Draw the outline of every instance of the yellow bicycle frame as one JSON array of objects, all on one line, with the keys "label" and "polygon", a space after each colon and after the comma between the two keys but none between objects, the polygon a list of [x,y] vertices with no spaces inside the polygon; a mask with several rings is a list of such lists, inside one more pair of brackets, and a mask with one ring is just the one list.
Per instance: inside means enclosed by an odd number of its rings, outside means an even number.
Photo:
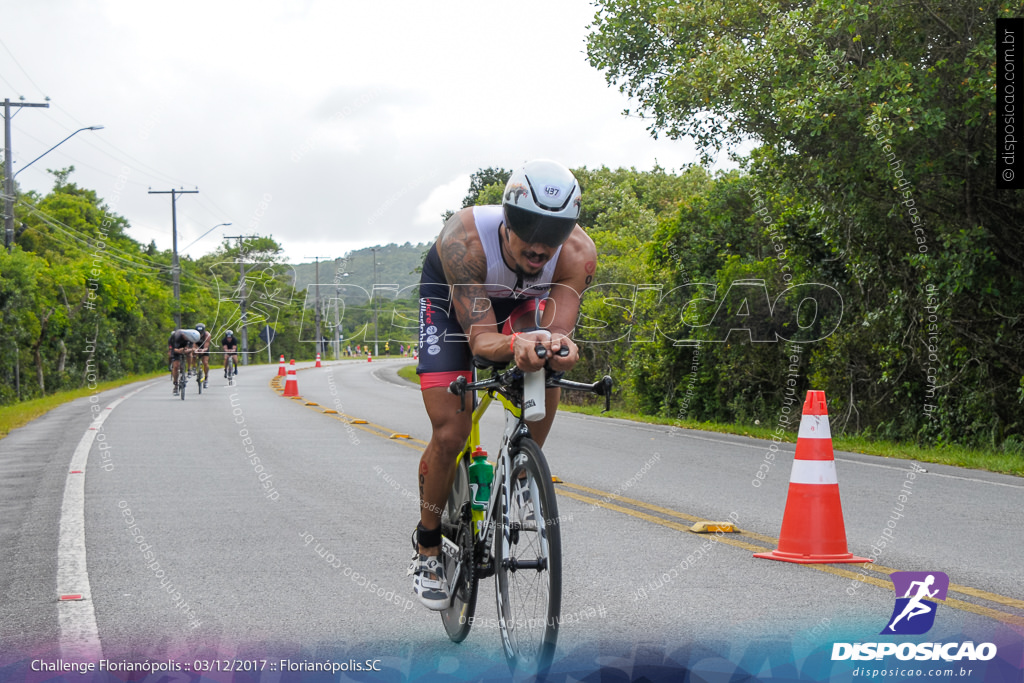
[{"label": "yellow bicycle frame", "polygon": [[[496,397],[506,410],[517,418],[521,418],[522,409],[513,404],[507,397],[495,390],[488,389],[472,413],[471,420],[471,430],[466,445],[456,458],[456,468],[464,457],[475,451],[477,446],[481,446],[480,422],[483,415]],[[479,532],[484,528],[483,523],[490,512],[489,508],[483,511],[473,510],[473,529]]]}]

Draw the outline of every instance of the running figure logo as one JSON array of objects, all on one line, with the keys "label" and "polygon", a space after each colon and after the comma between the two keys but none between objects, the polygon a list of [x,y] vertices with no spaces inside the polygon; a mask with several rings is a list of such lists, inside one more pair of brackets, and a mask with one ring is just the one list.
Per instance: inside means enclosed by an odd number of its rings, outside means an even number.
[{"label": "running figure logo", "polygon": [[894,610],[888,624],[881,634],[919,635],[925,633],[933,627],[937,605],[934,600],[946,600],[949,583],[949,578],[944,572],[893,572],[891,576],[895,590],[896,597]]}]

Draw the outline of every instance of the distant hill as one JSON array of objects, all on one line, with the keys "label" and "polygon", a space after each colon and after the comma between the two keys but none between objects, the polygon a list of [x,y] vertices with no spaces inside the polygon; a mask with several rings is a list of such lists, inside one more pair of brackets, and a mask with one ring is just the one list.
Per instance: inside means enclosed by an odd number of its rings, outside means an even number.
[{"label": "distant hill", "polygon": [[[374,281],[374,257],[376,261],[376,283],[381,284],[397,284],[401,289],[419,282],[419,270],[431,243],[413,244],[408,242],[402,245],[390,244],[376,248],[376,256],[370,247],[347,253],[346,257],[334,261],[319,261],[319,280],[323,296],[327,296],[330,288],[337,284],[356,285],[370,292]],[[303,291],[316,280],[316,262],[291,265],[295,272],[294,287]]]}]

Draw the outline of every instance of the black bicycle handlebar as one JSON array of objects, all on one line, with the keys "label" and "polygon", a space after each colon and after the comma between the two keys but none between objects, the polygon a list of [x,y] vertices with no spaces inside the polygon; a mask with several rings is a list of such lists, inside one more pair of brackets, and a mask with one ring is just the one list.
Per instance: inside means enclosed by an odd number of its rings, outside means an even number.
[{"label": "black bicycle handlebar", "polygon": [[[470,391],[500,389],[507,387],[521,380],[523,373],[517,368],[513,368],[504,372],[497,373],[489,379],[469,383],[465,376],[460,375],[449,384],[448,392],[460,397],[460,412],[465,411],[465,392]],[[610,401],[614,383],[612,378],[607,375],[592,384],[582,383],[564,379],[560,376],[552,375],[546,379],[546,386],[590,393],[605,397],[605,407],[602,412],[610,411]]]}]

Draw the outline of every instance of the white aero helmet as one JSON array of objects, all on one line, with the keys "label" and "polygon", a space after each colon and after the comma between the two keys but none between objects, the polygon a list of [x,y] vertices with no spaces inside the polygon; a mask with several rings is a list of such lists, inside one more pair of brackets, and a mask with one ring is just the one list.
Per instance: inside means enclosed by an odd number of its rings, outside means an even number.
[{"label": "white aero helmet", "polygon": [[512,174],[505,188],[502,202],[505,226],[527,243],[542,243],[556,248],[567,240],[575,226],[580,213],[581,191],[579,184],[569,169],[554,161],[541,159],[528,162]]},{"label": "white aero helmet", "polygon": [[182,330],[183,334],[190,342],[194,343],[198,343],[201,337],[200,333],[194,329],[186,329]]}]

